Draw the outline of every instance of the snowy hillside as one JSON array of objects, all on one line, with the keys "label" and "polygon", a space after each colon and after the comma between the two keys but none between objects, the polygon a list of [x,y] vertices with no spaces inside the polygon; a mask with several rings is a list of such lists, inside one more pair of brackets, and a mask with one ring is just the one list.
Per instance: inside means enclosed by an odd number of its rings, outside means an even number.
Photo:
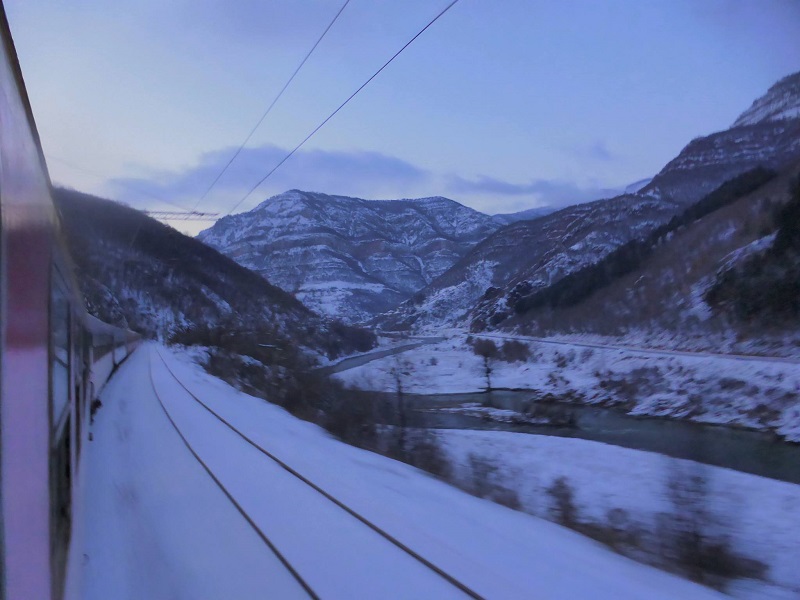
[{"label": "snowy hillside", "polygon": [[754,102],[752,106],[735,121],[734,127],[753,125],[767,121],[777,121],[789,119],[800,118],[800,72],[785,77],[772,86],[766,94]]},{"label": "snowy hillside", "polygon": [[54,199],[62,217],[66,238],[77,266],[77,275],[90,312],[107,322],[129,327],[149,337],[167,337],[183,327],[208,330],[221,325],[231,332],[239,329],[258,330],[275,340],[292,340],[291,346],[296,348],[298,339],[307,349],[325,354],[337,346],[344,352],[352,351],[344,335],[348,329],[330,323],[308,309],[295,298],[211,248],[127,206],[70,190],[55,189]]},{"label": "snowy hillside", "polygon": [[292,190],[268,199],[249,212],[223,218],[197,237],[297,297],[314,310],[352,322],[365,320],[401,302],[445,272],[473,246],[501,225],[500,221],[444,198],[376,201]]},{"label": "snowy hillside", "polygon": [[[495,326],[507,329],[514,328],[538,335],[572,332],[623,335],[631,331],[671,332],[692,347],[717,347],[734,334],[728,319],[716,317],[702,298],[720,271],[746,248],[771,235],[775,228],[774,213],[789,198],[789,187],[797,173],[796,167],[775,178],[769,172],[752,171],[723,186],[647,238],[622,246],[611,255],[589,267],[573,273],[548,288],[531,289],[518,286],[505,295],[498,292],[494,297],[482,299],[472,314],[474,326],[480,328]],[[769,324],[765,322],[760,334],[769,334]]]},{"label": "snowy hillside", "polygon": [[[766,117],[755,119],[752,107],[732,128],[692,141],[650,181],[635,193],[567,208],[532,221],[522,221],[498,230],[474,248],[449,271],[418,292],[413,298],[378,320],[387,329],[420,329],[468,323],[469,313],[481,298],[490,299],[498,294],[507,294],[519,284],[529,290],[545,288],[567,275],[596,262],[624,243],[644,236],[730,179],[758,166],[781,170],[800,160],[800,116],[781,108],[779,121]],[[760,106],[794,106],[800,103],[800,88],[797,74],[783,80],[756,104]]]},{"label": "snowy hillside", "polygon": [[545,287],[571,272],[596,261],[633,237],[645,235],[677,212],[677,205],[673,202],[640,195],[624,195],[617,198],[573,206],[532,221],[520,221],[505,227],[481,242],[450,270],[396,309],[380,317],[378,322],[387,329],[418,329],[468,323],[468,314],[483,296],[489,296],[498,290],[509,289],[521,281],[529,281],[533,287]]}]

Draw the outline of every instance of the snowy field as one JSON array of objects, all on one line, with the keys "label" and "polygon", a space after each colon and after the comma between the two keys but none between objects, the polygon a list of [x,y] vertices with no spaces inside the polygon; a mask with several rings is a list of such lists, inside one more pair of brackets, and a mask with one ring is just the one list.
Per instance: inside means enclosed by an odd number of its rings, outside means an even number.
[{"label": "snowy field", "polygon": [[[184,384],[249,437],[484,598],[700,599],[725,597],[716,592],[617,555],[598,543],[544,520],[470,496],[407,465],[340,443],[316,426],[295,419],[279,408],[237,391],[154,343],[138,350],[107,385],[80,471],[80,492],[68,579],[69,599],[266,598],[308,597],[186,448],[156,399],[153,384],[186,439],[256,524],[321,598],[444,598],[465,595],[273,463],[194,402],[159,361],[156,351],[161,351]],[[483,441],[459,441],[457,431],[446,442],[454,456]],[[621,450],[595,443],[591,454]]]},{"label": "snowy field", "polygon": [[488,484],[515,491],[524,512],[548,518],[553,502],[547,491],[559,477],[565,477],[573,491],[580,521],[608,525],[610,511],[626,511],[627,527],[654,532],[660,515],[673,511],[667,486],[671,472],[702,475],[707,481],[708,531],[726,536],[737,553],[758,559],[768,565],[767,582],[739,581],[727,591],[740,598],[799,598],[800,592],[800,486],[722,468],[699,465],[692,462],[585,440],[504,432],[453,430],[440,430],[439,435],[463,486],[473,487],[470,457],[479,457],[491,465]]},{"label": "snowy field", "polygon": [[[528,389],[590,404],[623,406],[633,414],[685,418],[699,422],[737,425],[776,432],[791,441],[800,441],[800,362],[788,359],[749,358],[664,351],[653,351],[606,347],[591,341],[528,341],[520,338],[530,349],[530,357],[524,362],[492,361],[491,383],[494,388]],[[399,366],[410,375],[404,377],[403,386],[408,392],[440,394],[482,391],[487,387],[482,359],[474,354],[465,334],[450,333],[449,340],[433,345],[426,345],[403,354],[380,359],[337,374],[342,381],[363,389],[393,391],[397,385],[392,373]],[[493,338],[501,347],[505,340]]]}]

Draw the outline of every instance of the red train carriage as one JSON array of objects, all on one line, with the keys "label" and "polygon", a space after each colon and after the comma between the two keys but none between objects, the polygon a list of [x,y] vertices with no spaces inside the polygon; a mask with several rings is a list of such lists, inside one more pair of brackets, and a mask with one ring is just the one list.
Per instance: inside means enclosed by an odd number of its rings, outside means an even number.
[{"label": "red train carriage", "polygon": [[62,596],[71,525],[71,509],[81,448],[87,437],[91,401],[117,364],[130,352],[138,337],[88,316],[73,275],[70,259],[61,238],[58,216],[51,198],[51,184],[4,10],[0,4],[0,169],[0,408],[0,509],[2,513],[0,532],[0,600],[58,599]]}]

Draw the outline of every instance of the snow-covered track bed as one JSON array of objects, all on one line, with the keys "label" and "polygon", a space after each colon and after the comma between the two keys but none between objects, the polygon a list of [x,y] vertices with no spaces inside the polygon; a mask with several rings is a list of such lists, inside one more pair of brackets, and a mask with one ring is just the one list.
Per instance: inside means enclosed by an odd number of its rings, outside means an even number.
[{"label": "snow-covered track bed", "polygon": [[[469,587],[434,564],[293,468],[285,461],[251,439],[183,383],[156,349],[150,355],[150,377],[154,392],[166,416],[187,448],[259,537],[271,550],[311,598],[353,597],[363,593],[367,597],[389,597],[484,598]],[[255,470],[249,462],[247,468],[225,461],[225,445],[243,443],[262,456]],[[387,595],[384,582],[372,587],[373,576],[391,561],[405,573],[402,579],[393,583],[394,595]],[[205,419],[217,426],[212,435],[204,436],[197,425]],[[254,486],[249,485],[257,475],[265,475],[261,480],[269,489],[256,495]],[[157,386],[155,373],[157,369],[165,370],[171,378],[161,377]],[[178,384],[168,394],[163,391],[165,380]],[[307,528],[308,520],[315,520],[319,527]]]},{"label": "snow-covered track bed", "polygon": [[340,442],[315,425],[292,417],[282,408],[236,390],[206,373],[186,355],[148,342],[130,357],[104,389],[81,469],[66,600],[126,600],[182,598],[197,600],[280,598],[309,598],[308,594],[243,517],[178,436],[155,396],[150,373],[174,420],[197,454],[269,539],[320,598],[327,600],[358,598],[445,598],[466,595],[254,448],[191,399],[153,352],[158,351],[185,385],[246,436],[401,542],[487,599],[571,600],[576,597],[603,600],[710,600],[725,595],[623,557],[578,534],[538,518],[472,496],[405,464]]},{"label": "snow-covered track bed", "polygon": [[230,502],[236,509],[259,538],[264,542],[275,556],[303,589],[311,598],[318,599],[319,597],[297,571],[288,561],[254,520],[249,515],[242,506],[232,495],[203,459],[195,450],[173,418],[160,395],[153,379],[152,361],[150,367],[150,379],[154,393],[164,413],[174,429],[188,450]]}]

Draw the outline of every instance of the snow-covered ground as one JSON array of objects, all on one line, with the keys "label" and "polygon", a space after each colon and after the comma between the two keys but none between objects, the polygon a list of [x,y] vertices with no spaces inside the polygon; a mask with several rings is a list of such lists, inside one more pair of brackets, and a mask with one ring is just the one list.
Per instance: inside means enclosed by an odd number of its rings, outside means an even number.
[{"label": "snow-covered ground", "polygon": [[[774,431],[792,441],[800,441],[800,364],[792,359],[732,356],[611,347],[587,340],[570,341],[556,339],[544,341],[525,341],[532,353],[526,362],[492,361],[491,383],[494,388],[530,389],[542,393],[592,404],[623,406],[633,414],[685,418],[699,422],[735,425]],[[420,347],[403,354],[379,359],[337,374],[344,382],[365,389],[392,391],[396,385],[394,374],[399,360],[408,375],[402,385],[408,392],[439,394],[481,391],[487,388],[482,359],[475,355],[462,332],[439,344]],[[503,339],[494,339],[502,347]]]},{"label": "snow-covered ground", "polygon": [[[150,379],[163,397],[167,409],[191,445],[236,500],[321,598],[443,598],[462,594],[439,577],[279,467],[204,410],[175,382],[155,352],[164,352],[171,367],[189,388],[250,438],[278,456],[315,483],[485,598],[670,598],[693,599],[723,597],[716,592],[629,560],[575,533],[538,518],[470,496],[405,464],[339,443],[316,426],[295,419],[280,408],[237,391],[153,343],[138,350],[107,385],[93,430],[94,440],[86,445],[80,472],[80,491],[69,571],[68,597],[93,599],[228,598],[300,597],[305,594],[187,449],[158,404]],[[447,447],[456,455],[464,445],[450,436]],[[611,447],[595,444],[598,454]]]},{"label": "snow-covered ground", "polygon": [[671,473],[701,474],[707,481],[708,532],[727,537],[737,553],[762,561],[768,565],[767,582],[737,582],[727,591],[740,598],[798,598],[800,592],[800,486],[717,467],[702,466],[692,462],[585,440],[493,431],[441,430],[439,436],[456,469],[457,478],[469,489],[473,486],[474,473],[469,456],[482,458],[489,466],[488,483],[515,492],[523,511],[546,518],[550,515],[553,501],[547,491],[559,477],[565,477],[573,491],[579,521],[609,525],[609,513],[621,509],[627,513],[626,529],[641,529],[651,535],[657,531],[659,515],[672,511],[668,489]]}]

